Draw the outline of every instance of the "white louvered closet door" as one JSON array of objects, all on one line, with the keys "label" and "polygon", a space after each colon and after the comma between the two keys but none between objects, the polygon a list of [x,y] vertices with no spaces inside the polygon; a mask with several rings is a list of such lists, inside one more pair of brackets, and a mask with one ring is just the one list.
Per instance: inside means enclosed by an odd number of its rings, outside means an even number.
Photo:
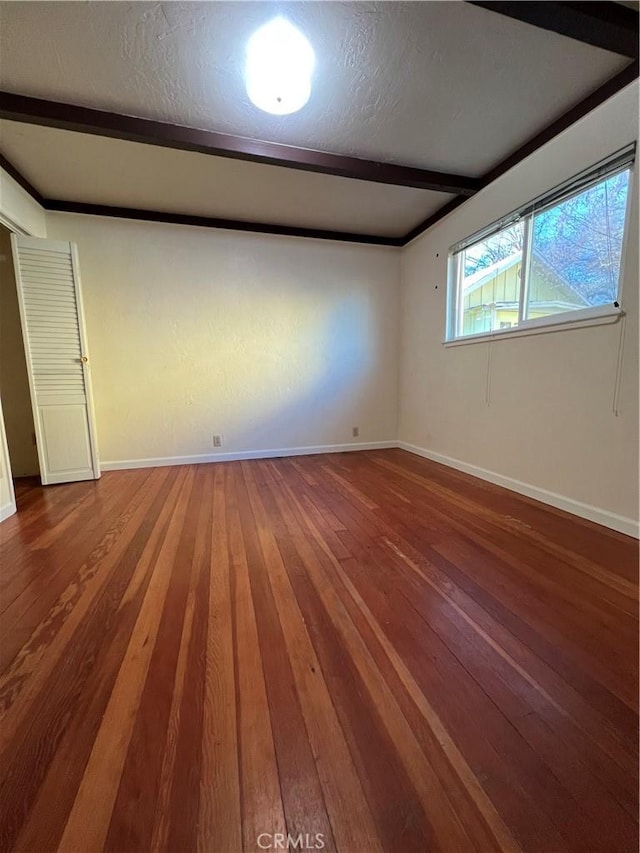
[{"label": "white louvered closet door", "polygon": [[42,483],[51,484],[99,478],[100,474],[97,450],[86,341],[76,247],[70,243],[14,235],[12,243],[19,303]]}]

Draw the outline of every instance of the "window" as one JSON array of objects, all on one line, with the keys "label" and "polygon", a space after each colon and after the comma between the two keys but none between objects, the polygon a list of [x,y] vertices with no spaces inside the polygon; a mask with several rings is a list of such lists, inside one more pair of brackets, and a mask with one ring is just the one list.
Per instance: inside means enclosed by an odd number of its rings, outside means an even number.
[{"label": "window", "polygon": [[618,153],[606,161],[453,247],[450,254],[449,309],[446,337],[449,341],[476,335],[500,334],[510,330],[604,316],[618,309],[621,265],[631,171],[636,147]]}]

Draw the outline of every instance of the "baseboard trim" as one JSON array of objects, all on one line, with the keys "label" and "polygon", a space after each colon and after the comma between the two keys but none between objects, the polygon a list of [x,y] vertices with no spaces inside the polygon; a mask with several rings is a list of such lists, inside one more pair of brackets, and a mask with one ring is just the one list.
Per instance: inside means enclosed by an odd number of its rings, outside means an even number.
[{"label": "baseboard trim", "polygon": [[387,441],[300,447],[246,451],[227,452],[181,456],[105,461],[101,462],[101,470],[106,471],[194,464],[274,458],[303,455],[308,455],[394,448],[398,446],[397,440]]},{"label": "baseboard trim", "polygon": [[0,523],[10,517],[16,513],[17,509],[15,502],[9,502],[0,508]]},{"label": "baseboard trim", "polygon": [[637,521],[605,510],[494,472],[475,465],[404,442],[398,442],[398,447],[414,454],[474,476],[567,512],[633,537],[640,538],[640,526]]}]

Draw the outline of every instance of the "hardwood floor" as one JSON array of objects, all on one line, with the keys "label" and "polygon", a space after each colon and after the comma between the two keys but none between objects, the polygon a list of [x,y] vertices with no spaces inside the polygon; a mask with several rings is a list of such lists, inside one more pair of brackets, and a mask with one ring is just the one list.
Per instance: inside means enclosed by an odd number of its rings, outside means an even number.
[{"label": "hardwood floor", "polygon": [[399,450],[333,455],[106,473],[99,482],[42,488],[28,482],[17,487],[19,514],[1,525],[0,849],[4,851],[153,851],[227,853],[243,850],[285,849],[277,833],[293,835],[289,848],[353,853],[435,851],[637,851],[637,793],[637,542]]}]

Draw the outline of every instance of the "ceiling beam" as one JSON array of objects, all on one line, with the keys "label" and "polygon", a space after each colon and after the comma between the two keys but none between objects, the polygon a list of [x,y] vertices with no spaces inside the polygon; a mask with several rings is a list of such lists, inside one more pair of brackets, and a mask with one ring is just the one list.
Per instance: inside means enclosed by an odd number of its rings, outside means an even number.
[{"label": "ceiling beam", "polygon": [[[0,164],[31,196],[48,210],[81,213],[163,222],[264,233],[394,246],[404,246],[431,227],[466,201],[469,197],[458,193],[440,208],[412,229],[403,237],[397,238],[287,226],[271,225],[267,223],[253,223],[209,217],[203,217],[48,199],[44,198],[15,167],[0,154]],[[477,188],[482,189],[564,130],[639,77],[640,65],[636,60],[509,155],[477,180]]]},{"label": "ceiling beam", "polygon": [[239,231],[244,232],[310,238],[375,245],[398,247],[402,245],[403,238],[293,226],[252,222],[222,218],[193,215],[70,201],[45,199],[44,204],[46,210],[51,211],[93,215],[165,223]]},{"label": "ceiling beam", "polygon": [[45,201],[39,192],[15,166],[4,156],[0,152],[0,167],[16,181],[38,204],[43,205]]},{"label": "ceiling beam", "polygon": [[470,196],[480,187],[477,178],[388,163],[379,162],[253,139],[114,113],[0,91],[0,118],[20,122],[200,153],[371,182]]},{"label": "ceiling beam", "polygon": [[478,0],[468,0],[471,4],[573,39],[597,47],[634,59],[639,57],[639,15],[637,11],[614,2],[556,2],[549,0],[542,2],[530,2],[523,0],[516,2],[478,2]]}]

